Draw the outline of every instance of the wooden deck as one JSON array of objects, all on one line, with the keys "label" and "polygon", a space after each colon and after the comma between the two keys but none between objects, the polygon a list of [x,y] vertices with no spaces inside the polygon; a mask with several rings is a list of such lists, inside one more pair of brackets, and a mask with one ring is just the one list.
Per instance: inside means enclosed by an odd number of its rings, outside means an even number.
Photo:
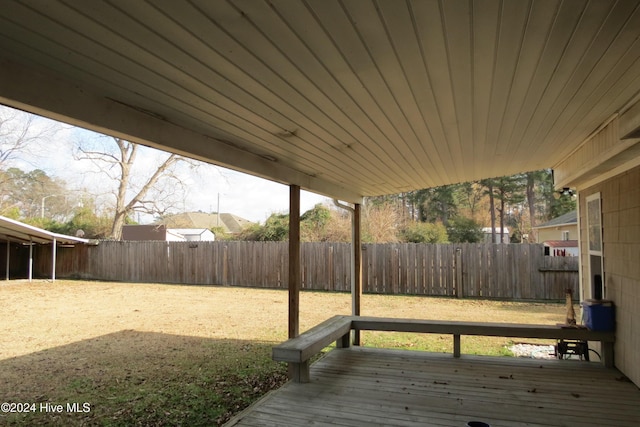
[{"label": "wooden deck", "polygon": [[541,426],[640,426],[640,390],[633,384],[625,380],[618,370],[605,368],[601,364],[569,360],[539,360],[503,357],[464,356],[455,359],[449,354],[353,347],[333,350],[311,367],[311,382],[304,384],[290,382],[278,390],[272,392],[229,422],[227,426],[290,426],[313,425],[366,426],[378,425],[399,426],[465,426],[468,421],[482,421],[494,427]]}]

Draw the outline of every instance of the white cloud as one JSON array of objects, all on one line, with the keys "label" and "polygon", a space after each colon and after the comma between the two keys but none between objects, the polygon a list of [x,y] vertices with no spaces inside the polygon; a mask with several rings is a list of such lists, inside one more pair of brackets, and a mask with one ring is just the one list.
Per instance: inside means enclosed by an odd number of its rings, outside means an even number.
[{"label": "white cloud", "polygon": [[[183,211],[193,211],[214,212],[218,211],[218,194],[220,212],[235,214],[253,222],[263,222],[273,213],[287,213],[289,209],[289,187],[281,184],[204,163],[194,170],[183,165],[180,172],[187,184],[185,193],[181,195]],[[15,166],[28,170],[36,168],[42,169],[50,176],[63,179],[71,189],[82,192],[86,191],[96,198],[98,206],[107,205],[113,202],[113,198],[110,194],[114,184],[98,171],[95,164],[87,160],[76,160],[73,156],[73,146],[80,140],[98,143],[109,140],[95,133],[61,124],[52,141],[44,141],[33,146],[31,152],[24,154],[14,162]],[[137,161],[139,170],[151,169],[164,154],[155,149],[145,149],[140,152]],[[310,209],[318,203],[329,203],[327,197],[308,192],[301,191],[301,213]],[[41,126],[50,121],[41,117],[38,122]],[[141,217],[142,221],[148,222],[153,219],[149,217]]]},{"label": "white cloud", "polygon": [[[200,210],[206,212],[216,212],[218,208],[218,194],[219,196],[219,208],[221,212],[234,214],[254,222],[264,222],[273,213],[287,213],[289,209],[289,187],[284,185],[238,172],[209,165],[203,165],[207,172],[199,171],[200,178],[190,190],[187,199],[189,203],[187,207],[191,210]],[[325,202],[328,198],[311,192],[301,191],[301,213],[312,208],[317,204]]]}]

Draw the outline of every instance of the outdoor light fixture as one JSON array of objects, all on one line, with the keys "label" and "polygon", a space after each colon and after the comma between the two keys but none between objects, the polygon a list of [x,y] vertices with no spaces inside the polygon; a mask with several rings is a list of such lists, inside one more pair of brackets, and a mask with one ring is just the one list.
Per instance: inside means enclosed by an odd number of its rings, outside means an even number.
[{"label": "outdoor light fixture", "polygon": [[575,196],[576,192],[568,187],[565,187],[560,190],[558,190],[553,194],[555,199],[559,199],[561,196],[565,196],[567,195],[571,197]]}]

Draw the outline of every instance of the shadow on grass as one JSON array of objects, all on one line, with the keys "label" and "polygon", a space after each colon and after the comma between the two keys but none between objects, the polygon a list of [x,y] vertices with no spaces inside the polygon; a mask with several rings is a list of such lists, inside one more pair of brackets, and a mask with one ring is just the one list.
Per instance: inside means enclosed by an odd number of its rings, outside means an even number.
[{"label": "shadow on grass", "polygon": [[10,409],[24,411],[20,413],[0,412],[0,425],[56,425],[153,426],[176,425],[203,426],[220,425],[268,391],[286,382],[286,366],[271,361],[271,349],[274,343],[236,340],[223,340],[128,330],[118,332],[0,361],[0,401],[16,403]]}]

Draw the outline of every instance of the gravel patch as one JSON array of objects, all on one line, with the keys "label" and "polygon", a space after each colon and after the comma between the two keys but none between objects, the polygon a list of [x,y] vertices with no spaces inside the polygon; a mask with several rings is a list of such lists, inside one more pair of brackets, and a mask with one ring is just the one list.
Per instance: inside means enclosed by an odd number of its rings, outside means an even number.
[{"label": "gravel patch", "polygon": [[554,345],[544,345],[526,344],[520,343],[522,344],[516,344],[508,348],[513,353],[515,357],[531,358],[538,359],[556,359]]}]

